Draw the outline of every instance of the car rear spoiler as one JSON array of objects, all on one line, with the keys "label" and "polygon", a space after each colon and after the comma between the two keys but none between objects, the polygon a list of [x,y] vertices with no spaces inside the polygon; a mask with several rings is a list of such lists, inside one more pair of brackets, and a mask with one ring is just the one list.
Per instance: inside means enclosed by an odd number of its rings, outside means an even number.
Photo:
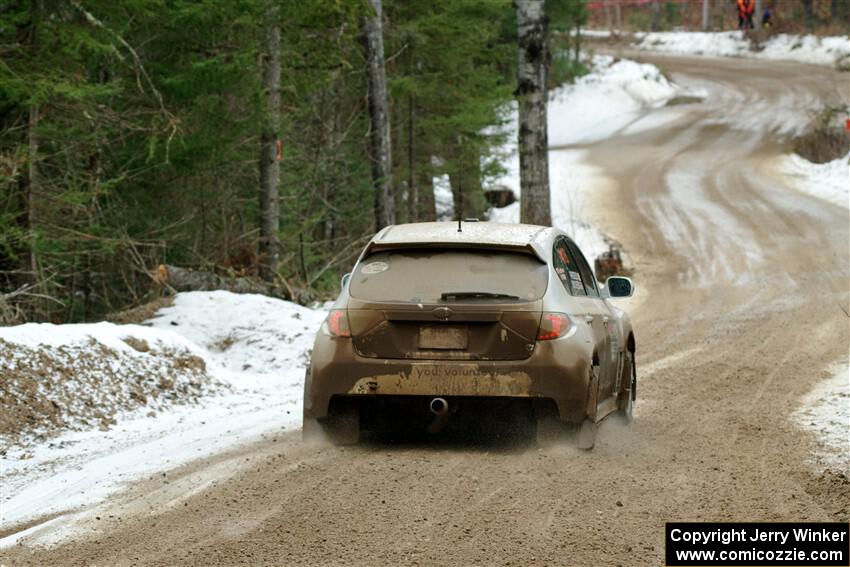
[{"label": "car rear spoiler", "polygon": [[486,242],[478,243],[449,241],[419,242],[402,243],[396,242],[387,244],[371,241],[365,248],[358,258],[357,262],[375,252],[392,250],[429,249],[462,250],[494,250],[507,251],[531,255],[546,264],[546,260],[541,251],[531,244],[522,245],[491,243]]}]

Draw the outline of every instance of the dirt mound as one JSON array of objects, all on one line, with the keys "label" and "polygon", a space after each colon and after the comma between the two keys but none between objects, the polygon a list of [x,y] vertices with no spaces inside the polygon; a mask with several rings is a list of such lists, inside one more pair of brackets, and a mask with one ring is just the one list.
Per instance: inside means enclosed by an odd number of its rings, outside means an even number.
[{"label": "dirt mound", "polygon": [[156,412],[171,406],[196,402],[201,396],[226,387],[209,376],[204,360],[180,346],[154,342],[129,335],[123,339],[128,348],[113,348],[94,339],[65,345],[24,345],[0,340],[0,409],[0,453],[10,445],[48,437],[65,430],[80,430],[94,427],[107,428],[115,423],[120,414],[145,408],[150,412]]},{"label": "dirt mound", "polygon": [[850,150],[850,134],[840,128],[817,128],[796,139],[794,143],[794,152],[811,162],[820,164],[829,162],[847,155]]},{"label": "dirt mound", "polygon": [[850,152],[850,131],[844,123],[850,119],[850,108],[846,105],[829,105],[822,108],[814,118],[807,132],[794,140],[794,152],[811,162],[820,164],[827,163],[845,156]]}]

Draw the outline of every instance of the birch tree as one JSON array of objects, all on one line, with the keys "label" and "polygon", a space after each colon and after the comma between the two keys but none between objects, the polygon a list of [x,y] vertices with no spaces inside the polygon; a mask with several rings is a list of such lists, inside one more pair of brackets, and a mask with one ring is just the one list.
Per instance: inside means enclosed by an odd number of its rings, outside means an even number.
[{"label": "birch tree", "polygon": [[259,161],[260,179],[260,239],[259,244],[260,276],[267,281],[273,280],[278,267],[280,250],[278,231],[280,227],[279,200],[280,167],[278,160],[278,145],[280,126],[280,36],[279,11],[275,1],[271,0],[266,8],[264,26],[264,40],[262,60],[263,88],[266,106],[266,113],[260,140],[260,157]]},{"label": "birch tree", "polygon": [[551,225],[551,215],[548,163],[547,102],[546,86],[549,61],[547,34],[547,22],[544,9],[544,0],[517,0],[518,44],[518,83],[516,92],[519,110],[519,126],[518,141],[520,164],[521,208],[520,222],[542,225]]},{"label": "birch tree", "polygon": [[703,31],[708,31],[710,26],[710,0],[702,0],[702,27]]},{"label": "birch tree", "polygon": [[364,18],[364,25],[368,74],[368,102],[370,118],[370,154],[372,174],[375,191],[374,209],[375,213],[375,231],[395,223],[394,198],[392,188],[391,169],[392,165],[386,76],[385,67],[381,0],[369,0],[372,13]]}]

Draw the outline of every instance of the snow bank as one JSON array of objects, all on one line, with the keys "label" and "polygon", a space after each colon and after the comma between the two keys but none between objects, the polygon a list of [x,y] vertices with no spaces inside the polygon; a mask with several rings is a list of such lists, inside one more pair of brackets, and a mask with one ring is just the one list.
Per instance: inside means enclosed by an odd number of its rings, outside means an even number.
[{"label": "snow bank", "polygon": [[578,78],[574,84],[561,86],[550,93],[548,108],[549,146],[554,147],[576,144],[586,144],[608,138],[630,123],[647,109],[664,106],[668,101],[681,93],[680,89],[670,82],[654,65],[606,56],[595,56],[593,60],[593,72]]},{"label": "snow bank", "polygon": [[32,442],[63,430],[78,430],[96,427],[106,428],[136,411],[155,413],[179,404],[194,403],[201,397],[221,390],[225,386],[211,375],[203,357],[203,351],[184,338],[168,330],[156,330],[136,325],[121,326],[108,323],[79,325],[28,324],[0,329],[0,408],[0,451],[5,451],[13,444]]},{"label": "snow bank", "polygon": [[[172,306],[161,310],[144,325],[27,325],[0,329],[0,338],[15,347],[1,352],[23,353],[38,347],[40,360],[67,359],[66,353],[112,350],[119,354],[115,357],[87,357],[87,365],[65,374],[66,387],[84,392],[90,387],[112,396],[142,377],[180,379],[170,367],[148,366],[140,373],[138,360],[174,351],[202,363],[208,382],[219,387],[193,399],[193,404],[172,405],[167,412],[147,413],[155,400],[151,395],[139,410],[118,415],[117,423],[105,430],[68,431],[43,443],[10,445],[0,456],[3,489],[0,493],[0,528],[35,518],[63,514],[72,525],[78,507],[101,500],[139,476],[221,451],[231,445],[300,426],[304,372],[314,335],[327,313],[272,298],[220,292],[179,293]],[[98,382],[98,377],[114,373],[119,384]],[[14,543],[15,535],[0,540],[0,548]],[[41,375],[50,375],[49,366],[37,368]],[[28,357],[15,353],[15,360]],[[98,423],[89,418],[89,425]]]},{"label": "snow bank", "polygon": [[850,365],[843,363],[831,368],[832,377],[818,384],[803,400],[801,408],[793,416],[802,427],[816,434],[821,444],[820,456],[827,465],[837,467],[847,474],[850,474],[850,453],[846,450],[850,444]]},{"label": "snow bank", "polygon": [[850,155],[822,164],[813,163],[796,154],[787,154],[780,157],[777,167],[778,172],[785,177],[788,184],[795,189],[840,206],[850,209]]},{"label": "snow bank", "polygon": [[776,34],[759,46],[755,46],[742,31],[729,31],[727,32],[657,32],[636,34],[636,40],[632,47],[644,50],[681,54],[726,57],[743,57],[773,60],[791,61],[811,64],[832,66],[850,59],[850,40],[845,36],[821,37],[812,35],[800,36],[785,34]]},{"label": "snow bank", "polygon": [[[552,199],[553,224],[570,234],[591,261],[609,248],[606,239],[588,220],[594,190],[608,181],[601,170],[586,163],[584,150],[566,147],[592,143],[639,125],[647,109],[662,107],[671,99],[684,93],[668,80],[655,66],[609,56],[596,56],[593,60],[593,71],[570,85],[561,86],[550,93],[548,105],[549,164]],[[517,142],[518,120],[516,103],[505,109],[504,123],[499,130],[505,134],[506,143],[495,155],[507,171],[493,183],[509,188],[519,197],[520,192]],[[507,207],[490,209],[487,219],[498,222],[519,222],[519,202]]]},{"label": "snow bank", "polygon": [[326,314],[290,302],[259,295],[214,291],[178,294],[172,306],[162,309],[149,323],[155,330],[172,330],[202,350],[204,358],[216,364],[216,376],[238,387],[265,388],[271,386],[294,385],[300,388],[314,336]]}]

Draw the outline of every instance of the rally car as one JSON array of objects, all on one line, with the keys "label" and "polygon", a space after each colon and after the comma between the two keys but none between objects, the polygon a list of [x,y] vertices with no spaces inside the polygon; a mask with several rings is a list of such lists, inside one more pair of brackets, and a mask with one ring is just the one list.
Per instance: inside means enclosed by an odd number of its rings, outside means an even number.
[{"label": "rally car", "polygon": [[351,273],[343,277],[341,292],[316,337],[304,385],[304,437],[324,437],[341,444],[357,442],[362,431],[399,428],[418,429],[435,434],[462,417],[468,425],[492,415],[519,424],[530,424],[530,431],[542,441],[573,431],[580,447],[592,448],[598,421],[615,412],[630,421],[636,394],[635,337],[628,314],[611,303],[613,298],[632,296],[634,289],[631,279],[611,276],[600,286],[583,254],[567,234],[553,227],[476,222],[454,222],[400,224],[382,229],[366,245]]}]

